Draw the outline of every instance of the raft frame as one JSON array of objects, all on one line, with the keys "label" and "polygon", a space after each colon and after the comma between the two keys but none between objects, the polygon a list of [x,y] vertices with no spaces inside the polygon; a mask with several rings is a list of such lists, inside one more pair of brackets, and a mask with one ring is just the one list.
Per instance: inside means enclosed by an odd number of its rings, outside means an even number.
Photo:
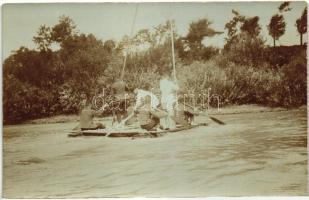
[{"label": "raft frame", "polygon": [[68,135],[68,137],[90,136],[114,137],[159,137],[164,135],[165,134],[173,132],[177,132],[187,130],[201,126],[207,126],[206,122],[201,124],[193,125],[177,127],[177,128],[169,130],[153,131],[148,131],[143,129],[137,128],[133,129],[113,130],[103,129],[91,130],[75,131],[71,131]]}]

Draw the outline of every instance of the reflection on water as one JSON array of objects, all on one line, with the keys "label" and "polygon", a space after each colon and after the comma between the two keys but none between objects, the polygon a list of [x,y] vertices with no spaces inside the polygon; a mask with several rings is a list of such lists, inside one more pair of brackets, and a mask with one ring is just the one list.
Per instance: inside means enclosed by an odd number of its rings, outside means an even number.
[{"label": "reflection on water", "polygon": [[96,137],[70,138],[66,136],[67,132],[77,124],[72,123],[40,125],[21,125],[4,127],[4,197],[55,197],[102,197],[119,196],[123,197],[138,196],[156,197],[160,196],[169,197],[218,196],[265,195],[307,195],[307,121],[306,110],[301,111],[291,111],[267,113],[221,115],[217,117],[224,121],[228,124],[224,126],[213,124],[207,127],[201,127],[177,133],[171,133],[161,138],[144,138],[132,140],[128,138],[114,138]]}]

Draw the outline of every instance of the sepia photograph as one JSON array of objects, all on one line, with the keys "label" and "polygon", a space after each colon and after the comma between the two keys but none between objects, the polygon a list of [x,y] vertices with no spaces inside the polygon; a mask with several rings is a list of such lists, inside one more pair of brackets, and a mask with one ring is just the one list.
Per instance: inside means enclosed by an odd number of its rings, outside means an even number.
[{"label": "sepia photograph", "polygon": [[128,2],[6,3],[1,6],[2,78],[2,198],[65,198],[150,197],[196,197],[289,196],[308,196],[307,117],[307,1],[265,1],[237,2]]}]

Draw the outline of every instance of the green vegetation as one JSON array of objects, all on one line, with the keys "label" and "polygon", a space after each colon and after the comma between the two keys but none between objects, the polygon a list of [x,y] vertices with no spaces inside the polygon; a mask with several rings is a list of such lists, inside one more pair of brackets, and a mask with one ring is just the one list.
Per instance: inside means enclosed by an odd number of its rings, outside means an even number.
[{"label": "green vegetation", "polygon": [[277,14],[272,17],[269,25],[268,26],[269,33],[273,39],[274,45],[275,47],[276,45],[276,40],[277,40],[285,33],[285,29],[286,23],[285,23],[283,15],[282,15]]},{"label": "green vegetation", "polygon": [[303,12],[301,17],[300,18],[296,20],[296,24],[297,30],[300,36],[300,45],[303,45],[303,33],[304,35],[307,31],[307,8],[305,8]]},{"label": "green vegetation", "polygon": [[[161,72],[167,69],[172,70],[171,42],[170,38],[169,21],[156,27],[151,30],[147,29],[140,30],[131,38],[124,36],[122,40],[117,42],[112,40],[103,41],[98,39],[92,34],[87,35],[76,31],[76,26],[70,17],[60,16],[58,24],[52,27],[41,26],[33,39],[37,47],[36,51],[21,47],[5,60],[3,66],[3,107],[5,123],[17,123],[25,120],[64,114],[75,114],[80,110],[81,99],[85,97],[89,99],[102,92],[104,87],[109,94],[108,89],[111,83],[120,76],[124,60],[124,51],[128,51],[124,79],[128,84],[130,88],[149,86],[157,91]],[[192,22],[189,27],[188,33],[184,38],[174,32],[176,56],[177,78],[182,89],[180,93],[203,94],[211,86],[211,93],[219,95],[223,105],[247,104],[257,104],[269,106],[295,107],[305,104],[307,100],[306,93],[306,67],[307,63],[306,46],[278,47],[268,47],[260,34],[259,16],[247,17],[233,10],[234,17],[224,26],[228,34],[224,48],[220,50],[214,47],[205,45],[203,41],[208,37],[214,37],[222,32],[211,29],[211,21],[205,18]],[[273,37],[275,41],[283,34],[282,27],[282,20],[274,20],[276,22],[269,31],[276,33]],[[298,32],[302,35],[307,31],[304,17],[300,17],[300,22],[296,22]],[[201,102],[201,98],[197,98],[196,102]],[[58,46],[57,51],[53,46]],[[305,10],[302,16],[306,14]]]}]

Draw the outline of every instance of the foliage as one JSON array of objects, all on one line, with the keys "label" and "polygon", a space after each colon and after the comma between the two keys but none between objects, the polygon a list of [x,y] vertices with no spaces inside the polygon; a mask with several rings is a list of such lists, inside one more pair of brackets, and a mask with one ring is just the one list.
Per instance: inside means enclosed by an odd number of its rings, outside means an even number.
[{"label": "foliage", "polygon": [[275,41],[279,39],[285,32],[286,23],[285,23],[283,15],[279,15],[277,14],[272,17],[268,26],[269,35],[273,38],[274,42],[274,46],[276,46],[276,45]]},{"label": "foliage", "polygon": [[286,2],[288,1],[284,2],[281,4],[280,5],[278,8],[280,12],[284,12],[289,11],[292,9],[288,6],[290,6],[290,2]]},{"label": "foliage", "polygon": [[234,16],[230,21],[225,24],[225,29],[228,31],[227,36],[228,34],[228,38],[226,38],[227,42],[227,44],[236,36],[239,31],[238,25],[239,23],[243,23],[245,21],[245,17],[239,14],[237,11],[233,10],[232,9],[232,13]]},{"label": "foliage", "polygon": [[[24,120],[61,114],[68,114],[77,113],[81,108],[81,103],[84,98],[90,100],[104,90],[105,94],[109,94],[109,86],[119,78],[124,65],[125,74],[124,78],[130,89],[146,87],[152,89],[155,93],[159,93],[159,82],[162,72],[172,70],[171,38],[170,25],[173,21],[168,21],[151,29],[142,29],[130,38],[126,36],[119,42],[111,40],[101,41],[91,34],[78,33],[73,21],[69,17],[61,16],[58,23],[51,27],[41,26],[33,39],[38,48],[34,50],[21,47],[6,59],[3,64],[3,115],[5,123],[16,123]],[[197,95],[196,102],[201,102],[205,91],[211,87],[211,94],[218,94],[223,104],[241,104],[254,103],[273,106],[296,106],[306,103],[306,48],[298,46],[290,47],[265,47],[265,42],[260,35],[259,17],[246,17],[233,10],[234,17],[225,26],[228,36],[222,53],[218,48],[204,45],[203,40],[220,33],[210,28],[211,22],[206,19],[202,19],[191,23],[188,34],[184,37],[180,37],[175,29],[174,34],[175,41],[177,78],[182,90],[180,94],[188,93]],[[55,50],[54,45],[60,47]]]},{"label": "foliage", "polygon": [[4,122],[18,122],[22,121],[26,119],[30,119],[37,118],[43,116],[48,116],[60,113],[60,106],[57,102],[57,97],[54,93],[54,90],[43,90],[28,83],[23,82],[11,75],[4,77],[3,84],[4,82],[3,93],[3,106]]},{"label": "foliage", "polygon": [[195,22],[192,22],[189,27],[189,32],[186,37],[186,38],[189,43],[190,48],[194,49],[197,48],[197,49],[201,48],[202,44],[202,39],[203,41],[204,37],[211,37],[215,35],[216,33],[214,29],[210,28],[210,25],[213,23],[208,20],[209,19],[203,18],[205,19],[201,19]]},{"label": "foliage", "polygon": [[73,35],[75,35],[75,31],[74,33],[76,27],[72,19],[66,16],[61,16],[59,19],[59,23],[52,28],[51,36],[51,40],[56,42],[61,43],[69,38]]},{"label": "foliage", "polygon": [[82,34],[80,35],[75,35],[66,40],[63,44],[63,47],[60,51],[60,58],[66,68],[66,73],[64,78],[69,86],[71,86],[71,91],[78,94],[82,93],[85,94],[88,99],[95,94],[89,88],[97,89],[98,82],[99,78],[107,67],[111,59],[110,51],[110,47],[104,46],[103,41],[98,40],[92,35],[86,35]]},{"label": "foliage", "polygon": [[225,24],[225,28],[228,32],[227,33],[228,37],[226,39],[225,49],[229,49],[229,46],[238,35],[242,33],[247,33],[249,36],[254,37],[258,37],[260,33],[261,28],[259,24],[258,25],[259,18],[258,16],[252,17],[247,17],[240,15],[237,11],[233,10],[232,9],[232,13],[234,16],[230,21]]},{"label": "foliage", "polygon": [[34,42],[37,46],[40,51],[46,51],[51,49],[51,44],[54,43],[58,43],[60,44],[73,35],[76,34],[75,29],[76,27],[73,21],[73,20],[66,16],[61,16],[60,15],[58,24],[52,27],[47,27],[44,25],[40,26],[40,27],[37,33],[37,36],[34,36],[33,39]]},{"label": "foliage", "polygon": [[[214,61],[200,62],[196,62],[183,67],[178,74],[179,81],[181,80],[180,84],[183,89],[182,94],[194,94],[197,103],[202,103],[208,88],[211,88],[211,95],[215,94],[219,96],[221,104],[247,104],[251,103],[260,104],[271,106],[296,106],[306,103],[306,77],[305,60],[294,62],[290,64],[279,73],[275,70],[271,70],[267,65],[259,69],[251,66],[237,65],[231,62],[225,63],[230,66],[227,68],[222,68]],[[301,71],[303,75],[299,76]],[[299,78],[294,79],[297,75]]]},{"label": "foliage", "polygon": [[291,60],[296,59],[294,58],[306,52],[306,46],[303,46],[295,45],[293,46],[283,46],[269,47],[265,48],[263,55],[263,59],[267,64],[268,62],[273,69],[278,69],[278,70],[282,68],[282,66],[287,65],[289,64]]},{"label": "foliage", "polygon": [[301,17],[300,18],[296,20],[296,24],[295,24],[297,28],[297,30],[300,35],[300,45],[303,45],[303,41],[302,39],[303,33],[304,35],[307,31],[307,7],[306,7],[303,12]]},{"label": "foliage", "polygon": [[259,17],[258,16],[254,16],[256,17],[246,18],[244,19],[243,23],[240,28],[241,31],[244,32],[248,33],[251,37],[255,37],[259,35],[260,33],[261,28],[258,23],[259,19]]},{"label": "foliage", "polygon": [[[97,40],[92,34],[87,35],[83,34],[79,34],[74,31],[75,26],[70,18],[66,17],[60,17],[59,23],[52,27],[47,27],[43,26],[39,29],[38,36],[33,37],[38,47],[39,51],[29,49],[22,47],[5,60],[3,68],[4,84],[4,97],[5,101],[4,108],[4,118],[8,121],[12,122],[36,117],[47,116],[57,113],[74,113],[78,112],[82,94],[89,99],[93,96],[100,85],[103,74],[114,54],[118,54],[115,49],[115,44],[111,41],[102,42],[101,40]],[[51,50],[50,45],[52,42],[60,45],[60,50],[56,51]],[[14,90],[16,94],[10,94]]]},{"label": "foliage", "polygon": [[285,106],[298,106],[303,104],[306,103],[307,99],[306,93],[307,89],[307,65],[306,52],[304,51],[303,50],[302,54],[291,59],[290,63],[282,67],[281,72],[283,75],[282,85],[284,88],[284,95],[285,99],[283,101],[285,104]]},{"label": "foliage", "polygon": [[247,65],[251,65],[257,67],[263,62],[264,46],[265,41],[260,37],[252,37],[249,33],[245,32],[242,32],[234,37],[232,41],[228,44],[228,49],[225,49],[224,54],[225,55],[227,56],[229,60],[237,64]]},{"label": "foliage", "polygon": [[252,17],[247,17],[240,15],[237,11],[233,10],[232,9],[232,13],[234,16],[230,21],[225,24],[225,28],[228,32],[228,38],[226,38],[226,46],[239,34],[245,32],[250,35],[250,36],[255,37],[259,36],[261,28],[259,24],[258,25],[259,18],[258,16]]},{"label": "foliage", "polygon": [[259,66],[261,63],[263,55],[265,41],[263,39],[260,35],[261,28],[258,22],[260,18],[256,16],[254,17],[247,17],[240,15],[236,10],[231,10],[234,16],[229,22],[225,24],[225,29],[227,29],[227,36],[223,51],[224,55],[228,57],[228,59],[237,64]]},{"label": "foliage", "polygon": [[37,31],[37,36],[34,36],[33,39],[34,43],[37,45],[39,50],[41,50],[46,51],[50,49],[50,46],[52,42],[51,39],[51,31],[50,27],[45,27],[47,26],[44,25],[40,26],[38,32]]},{"label": "foliage", "polygon": [[[181,56],[184,56],[181,58],[185,58],[188,60],[206,60],[210,58],[213,54],[216,54],[216,50],[212,51],[214,49],[210,47],[207,48],[202,42],[205,42],[205,38],[208,37],[212,37],[218,34],[221,34],[222,32],[215,31],[214,29],[209,26],[213,23],[206,18],[203,18],[192,22],[189,27],[189,31],[187,35],[182,39],[183,45],[187,47],[186,53],[183,52],[185,51],[180,51],[182,52]],[[178,41],[178,43],[177,47],[181,47]]]}]

